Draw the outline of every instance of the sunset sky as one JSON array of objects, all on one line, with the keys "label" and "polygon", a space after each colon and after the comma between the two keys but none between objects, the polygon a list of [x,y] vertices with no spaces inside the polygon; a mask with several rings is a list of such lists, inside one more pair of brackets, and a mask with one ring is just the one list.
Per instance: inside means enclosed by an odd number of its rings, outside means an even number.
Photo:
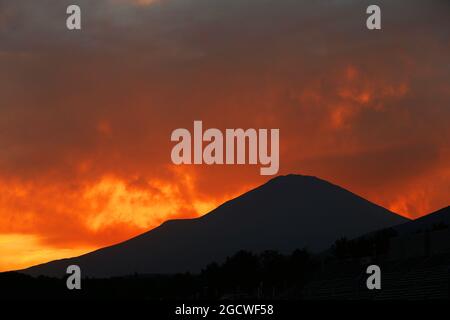
[{"label": "sunset sky", "polygon": [[[376,1],[382,8],[382,31],[370,31],[365,28],[366,8],[372,1],[228,0],[39,0],[0,0],[0,271],[15,269],[54,259],[72,256],[122,241],[152,228],[169,219],[202,215],[225,201],[267,181],[270,177],[259,175],[259,166],[176,166],[171,163],[171,132],[178,127],[192,129],[193,120],[201,120],[206,128],[280,128],[280,174],[292,173],[313,175],[337,184],[393,211],[412,218],[426,214],[450,204],[450,2],[446,0]],[[67,31],[65,22],[67,5],[75,3],[82,7],[82,31]]]}]

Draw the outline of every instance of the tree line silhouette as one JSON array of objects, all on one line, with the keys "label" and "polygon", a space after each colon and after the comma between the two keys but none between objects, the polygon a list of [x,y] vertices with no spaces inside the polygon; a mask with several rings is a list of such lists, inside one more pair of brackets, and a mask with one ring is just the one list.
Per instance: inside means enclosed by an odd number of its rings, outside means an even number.
[{"label": "tree line silhouette", "polygon": [[104,279],[88,278],[82,279],[82,290],[68,290],[65,283],[65,279],[52,278],[41,276],[36,278],[16,272],[0,273],[1,298],[13,299],[18,298],[42,299],[91,298],[145,299],[154,300],[201,299],[278,299],[301,298],[303,288],[327,263],[370,256],[375,257],[381,256],[387,252],[390,238],[397,234],[393,229],[386,229],[367,236],[351,240],[344,238],[338,239],[328,251],[319,255],[310,253],[306,248],[296,250],[289,254],[283,254],[279,252],[270,250],[258,253],[242,250],[227,258],[221,263],[213,262],[208,265],[198,274],[186,273],[170,275],[154,275],[136,274],[124,277],[119,277]]}]

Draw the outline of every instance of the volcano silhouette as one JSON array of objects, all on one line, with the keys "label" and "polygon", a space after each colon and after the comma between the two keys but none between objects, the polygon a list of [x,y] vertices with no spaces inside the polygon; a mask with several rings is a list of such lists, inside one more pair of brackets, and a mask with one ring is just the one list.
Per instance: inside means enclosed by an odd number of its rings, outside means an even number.
[{"label": "volcano silhouette", "polygon": [[352,238],[371,231],[404,223],[406,219],[366,200],[338,186],[312,176],[289,175],[276,177],[263,185],[227,202],[200,218],[180,220],[171,220],[152,230],[122,243],[108,247],[74,258],[59,260],[32,267],[21,271],[30,275],[64,276],[68,265],[75,264],[81,266],[82,276],[97,277],[106,277],[136,274],[162,274],[182,272],[198,272],[212,261],[221,262],[227,257],[242,249],[257,252],[264,250],[277,250],[281,252],[289,252],[298,248],[307,248],[313,252],[318,252],[327,248],[339,237]]}]

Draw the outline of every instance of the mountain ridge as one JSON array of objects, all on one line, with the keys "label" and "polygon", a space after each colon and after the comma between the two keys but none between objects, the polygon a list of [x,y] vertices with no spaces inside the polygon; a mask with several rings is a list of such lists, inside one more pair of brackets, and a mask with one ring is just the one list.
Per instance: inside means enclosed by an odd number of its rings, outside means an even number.
[{"label": "mountain ridge", "polygon": [[151,274],[162,273],[197,272],[207,264],[213,261],[223,261],[225,257],[242,249],[256,251],[270,249],[286,252],[305,247],[315,252],[326,249],[333,241],[342,236],[353,237],[375,230],[400,224],[408,220],[343,188],[313,176],[287,175],[273,178],[264,184],[222,204],[210,212],[198,218],[170,220],[151,230],[121,243],[100,249],[78,257],[58,260],[28,268],[20,271],[32,275],[64,276],[66,267],[70,264],[78,264],[82,268],[84,276],[105,277],[142,273]]},{"label": "mountain ridge", "polygon": [[415,233],[421,231],[429,231],[440,224],[449,227],[450,225],[450,205],[442,208],[425,215],[413,220],[408,221],[393,228],[401,234],[411,233]]}]

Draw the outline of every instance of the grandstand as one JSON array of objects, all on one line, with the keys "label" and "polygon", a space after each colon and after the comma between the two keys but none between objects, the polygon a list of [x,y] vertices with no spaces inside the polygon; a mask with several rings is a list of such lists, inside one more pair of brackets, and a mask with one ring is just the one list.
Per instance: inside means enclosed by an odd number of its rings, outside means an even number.
[{"label": "grandstand", "polygon": [[[450,299],[450,252],[447,248],[449,243],[444,244],[434,240],[447,238],[450,232],[448,229],[424,234],[411,234],[393,238],[391,246],[392,250],[382,257],[373,258],[373,262],[367,263],[367,259],[349,259],[345,261],[339,260],[324,264],[319,272],[318,271],[303,290],[302,297],[308,300],[420,300],[437,300]],[[381,290],[368,290],[366,284],[367,275],[365,270],[369,264],[378,264],[381,269]],[[415,241],[406,242],[411,239]]]}]

